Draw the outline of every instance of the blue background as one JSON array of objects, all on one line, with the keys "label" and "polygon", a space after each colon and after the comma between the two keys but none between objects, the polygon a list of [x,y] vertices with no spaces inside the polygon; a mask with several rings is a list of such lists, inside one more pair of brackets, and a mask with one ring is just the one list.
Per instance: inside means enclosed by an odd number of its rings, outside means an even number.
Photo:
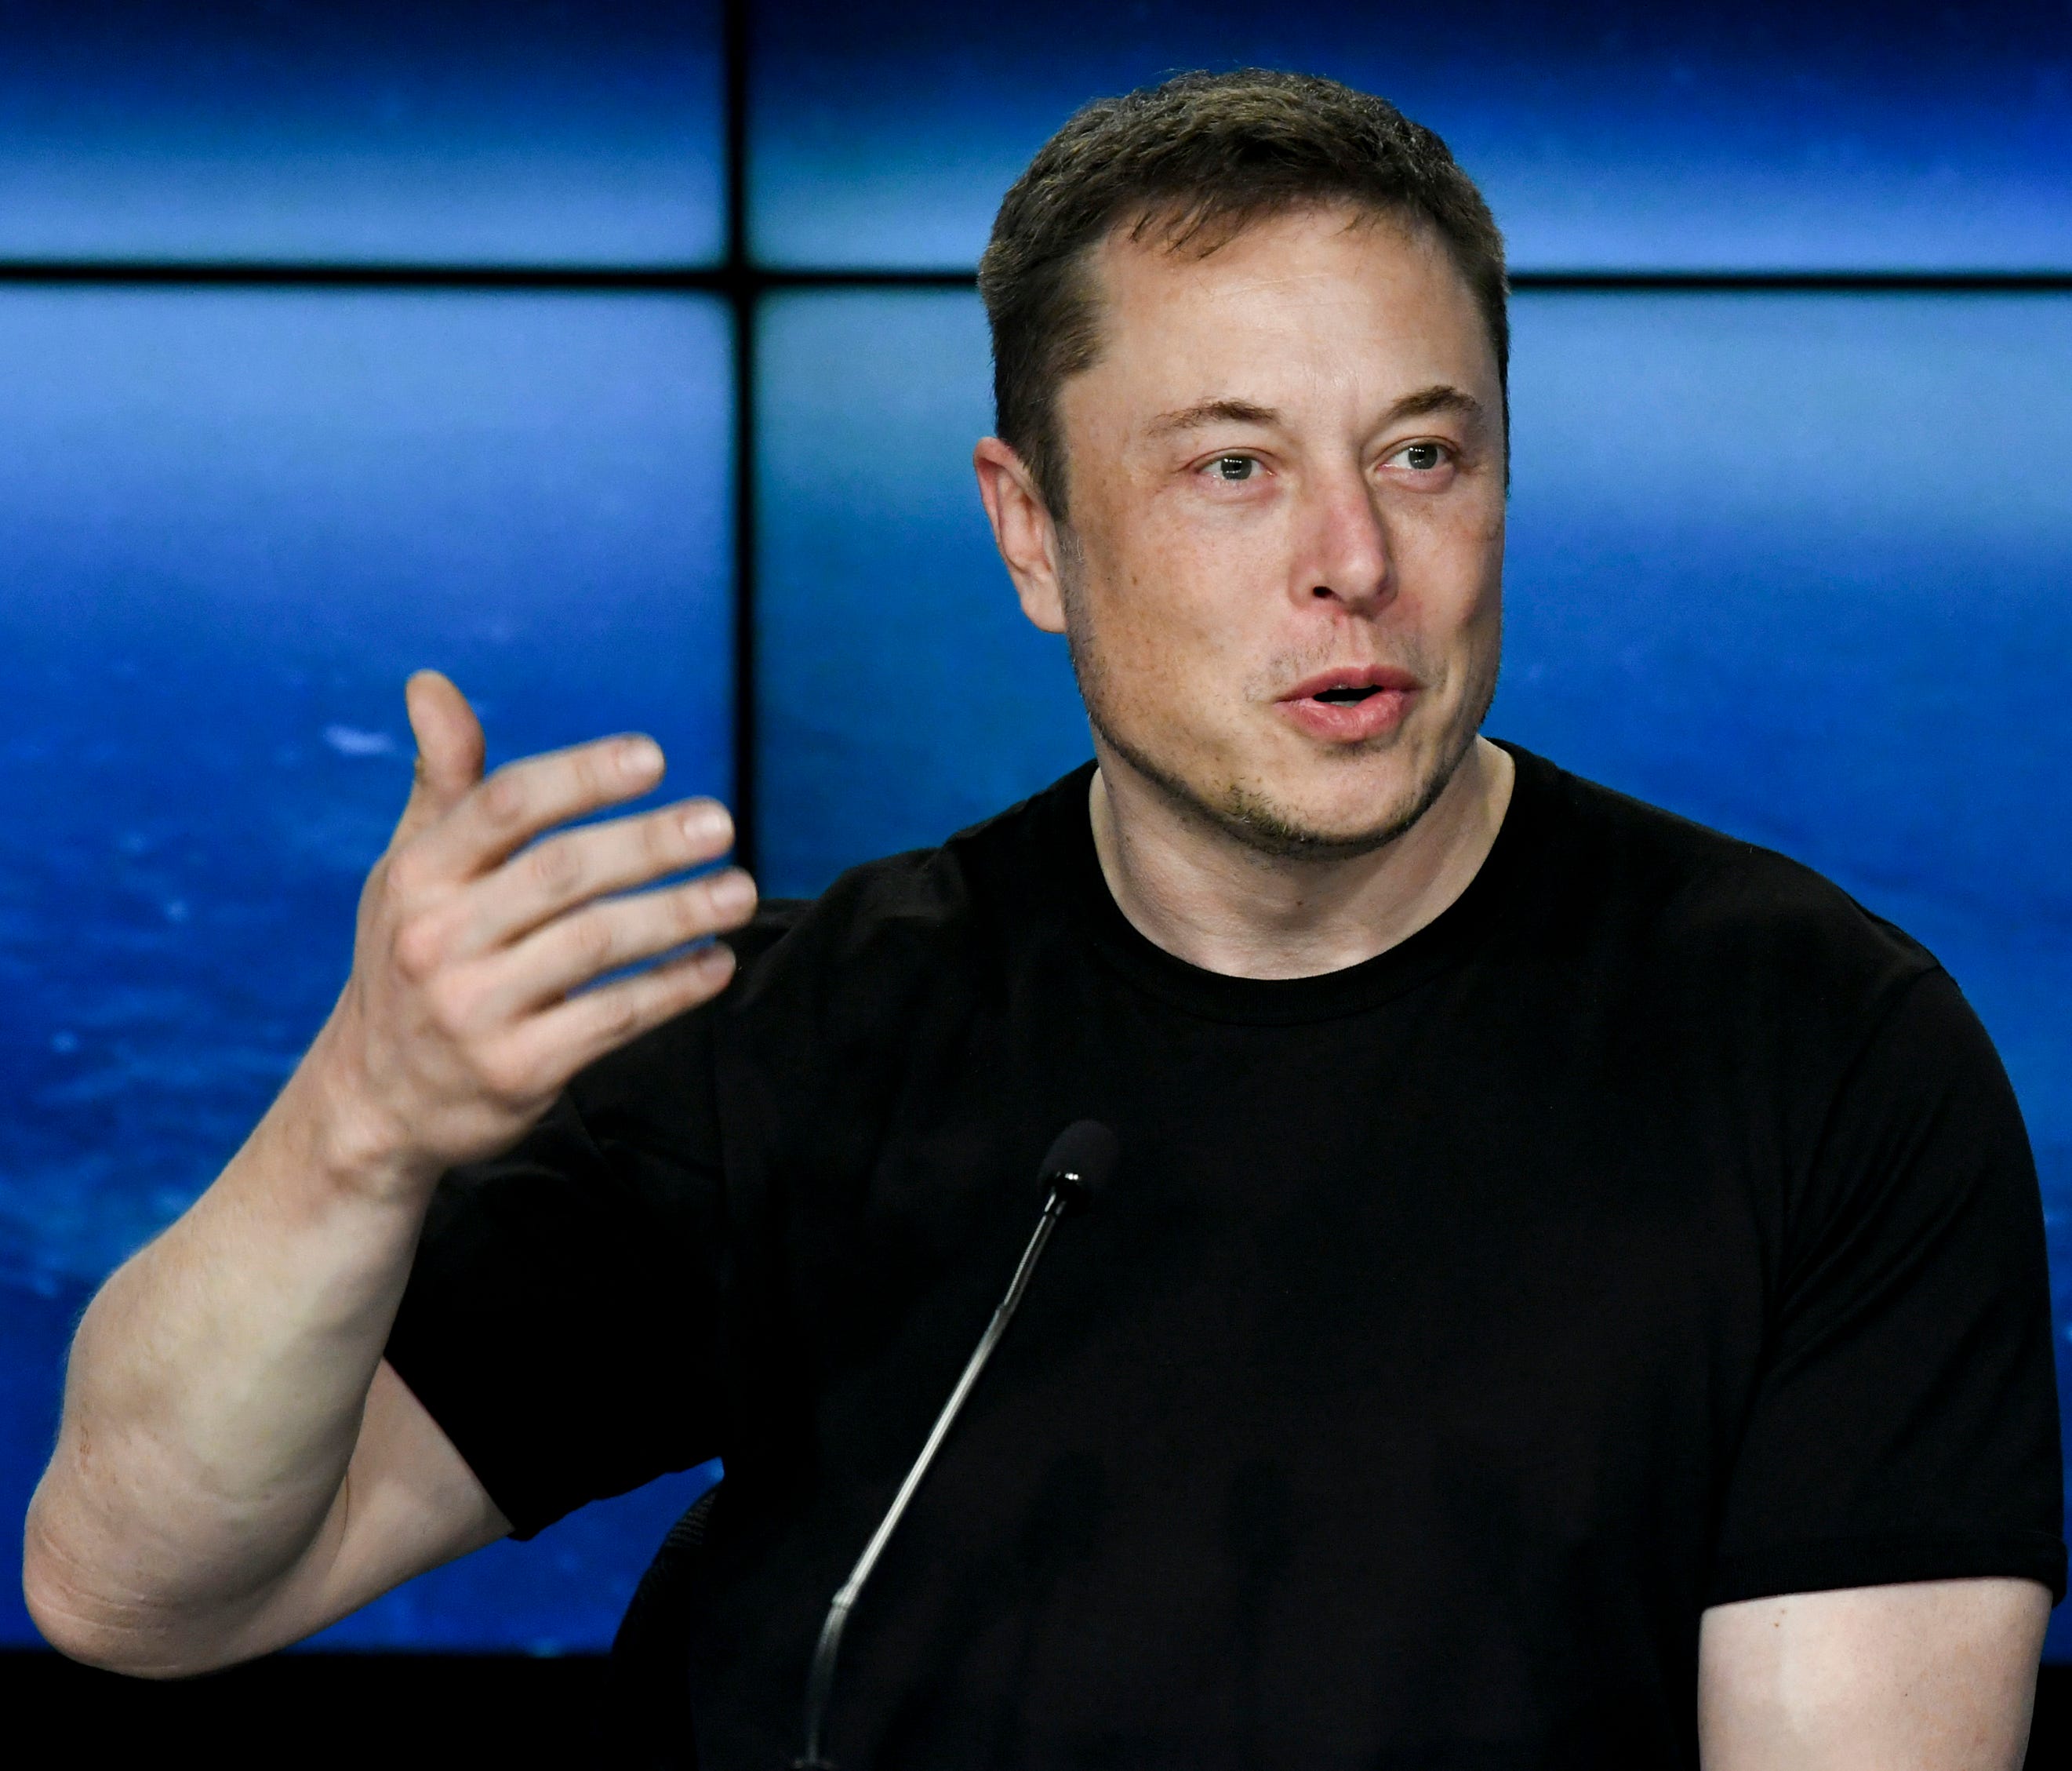
[{"label": "blue background", "polygon": [[2072,264],[2072,214],[2063,180],[2072,157],[2072,15],[2063,4],[1778,3],[1670,6],[1645,0],[1600,0],[1584,9],[1518,0],[1383,8],[1330,3],[1214,8],[1194,0],[1115,0],[1013,8],[933,0],[879,6],[768,0],[758,6],[751,134],[752,242],[772,262],[967,267],[981,249],[1000,195],[1045,138],[1080,103],[1182,68],[1261,64],[1328,75],[1383,94],[1440,133],[1480,183],[1507,233],[1515,268],[2054,269]]},{"label": "blue background", "polygon": [[[0,1506],[17,1518],[50,1442],[64,1339],[95,1282],[206,1185],[294,1062],[343,978],[354,897],[408,781],[402,676],[437,664],[479,699],[495,758],[627,727],[663,738],[674,792],[753,783],[765,890],[811,893],[852,861],[939,837],[1045,783],[1087,751],[1062,649],[1021,623],[969,485],[968,446],[989,422],[984,320],[967,290],[789,290],[750,302],[757,458],[731,460],[735,327],[708,292],[37,284],[0,281]],[[1256,60],[1336,74],[1387,93],[1444,133],[1486,187],[1526,272],[2047,272],[2061,283],[2039,293],[1521,292],[1514,302],[1515,446],[1507,668],[1490,728],[1601,779],[1803,857],[1931,944],[1971,995],[2016,1078],[2043,1169],[2062,1328],[2072,1322],[2072,947],[2064,665],[2072,623],[2072,8],[2054,6],[1597,8],[1583,21],[1516,4],[1405,14],[1321,6],[1232,24],[1181,5],[1054,5],[1024,19],[933,2],[877,9],[765,2],[750,30],[746,241],[768,268],[968,270],[1005,183],[1076,102],[1185,66]],[[0,261],[697,270],[725,247],[720,19],[715,6],[0,4]],[[706,1475],[687,1474],[426,1577],[327,1634],[352,1646],[598,1648],[655,1540]],[[756,490],[755,754],[733,755],[734,475]],[[10,1585],[0,1642],[34,1639]]]},{"label": "blue background", "polygon": [[717,4],[605,0],[356,0],[350,6],[249,0],[0,0],[0,253],[20,259],[556,264],[711,261],[722,249],[722,83]]}]

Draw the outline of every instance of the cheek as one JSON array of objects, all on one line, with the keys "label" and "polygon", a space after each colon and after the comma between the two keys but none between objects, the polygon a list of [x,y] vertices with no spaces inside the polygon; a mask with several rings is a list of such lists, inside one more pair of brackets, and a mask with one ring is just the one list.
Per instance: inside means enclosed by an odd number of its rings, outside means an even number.
[{"label": "cheek", "polygon": [[1422,509],[1407,513],[1396,536],[1397,570],[1406,590],[1414,589],[1417,602],[1441,622],[1472,625],[1490,613],[1499,595],[1504,537],[1503,512],[1500,503],[1493,512],[1477,507]]},{"label": "cheek", "polygon": [[1260,621],[1228,596],[1216,596],[1202,578],[1162,569],[1156,577],[1141,576],[1120,598],[1116,612],[1118,635],[1133,680],[1128,690],[1141,705],[1187,709],[1184,721],[1192,726],[1253,673],[1258,653],[1280,637],[1260,631]]},{"label": "cheek", "polygon": [[1260,582],[1260,549],[1254,537],[1204,534],[1198,524],[1185,524],[1154,509],[1148,516],[1107,537],[1089,575],[1089,611],[1103,655],[1115,664],[1130,661],[1149,682],[1171,683],[1214,670],[1224,654],[1241,655],[1248,627],[1247,611],[1264,607],[1254,587]]}]

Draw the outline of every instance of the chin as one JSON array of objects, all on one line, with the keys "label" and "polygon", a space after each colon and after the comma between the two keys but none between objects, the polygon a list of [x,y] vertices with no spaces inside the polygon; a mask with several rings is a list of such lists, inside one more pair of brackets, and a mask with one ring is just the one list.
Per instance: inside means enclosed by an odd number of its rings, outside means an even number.
[{"label": "chin", "polygon": [[1436,752],[1429,746],[1394,745],[1358,756],[1305,757],[1293,764],[1254,766],[1241,773],[1188,766],[1178,759],[1159,758],[1103,727],[1102,736],[1131,767],[1183,812],[1214,827],[1254,852],[1278,858],[1350,859],[1383,849],[1416,824],[1445,789],[1475,735]]},{"label": "chin", "polygon": [[1270,784],[1232,785],[1201,806],[1222,827],[1254,850],[1281,857],[1350,858],[1386,847],[1417,821],[1445,786],[1449,771],[1429,781],[1394,777],[1349,803],[1343,794],[1277,791]]},{"label": "chin", "polygon": [[1449,721],[1439,730],[1422,721],[1369,746],[1323,752],[1303,742],[1296,755],[1268,755],[1218,794],[1219,822],[1253,847],[1280,855],[1348,857],[1381,849],[1416,824],[1445,791],[1474,743],[1476,726]]}]

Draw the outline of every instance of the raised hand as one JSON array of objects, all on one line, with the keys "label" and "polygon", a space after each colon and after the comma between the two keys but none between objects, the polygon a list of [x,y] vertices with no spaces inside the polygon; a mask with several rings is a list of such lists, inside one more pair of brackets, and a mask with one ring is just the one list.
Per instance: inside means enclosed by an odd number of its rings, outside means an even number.
[{"label": "raised hand", "polygon": [[416,1189],[452,1165],[494,1153],[521,1136],[584,1065],[723,989],[734,969],[732,952],[715,941],[631,977],[586,990],[601,975],[739,927],[753,914],[756,889],[738,869],[634,895],[614,896],[724,855],[732,840],[732,823],[723,807],[706,799],[547,836],[557,825],[649,791],[664,773],[662,753],[650,739],[623,736],[516,762],[483,779],[483,732],[466,700],[443,675],[422,671],[405,690],[419,754],[416,783],[393,839],[361,894],[352,975],[310,1059],[320,1071],[339,1154],[353,1170]]}]

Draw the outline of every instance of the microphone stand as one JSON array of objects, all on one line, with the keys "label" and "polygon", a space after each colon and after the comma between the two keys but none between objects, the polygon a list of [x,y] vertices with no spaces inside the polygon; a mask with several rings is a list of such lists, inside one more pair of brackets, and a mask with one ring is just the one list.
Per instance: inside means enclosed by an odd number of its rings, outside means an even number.
[{"label": "microphone stand", "polygon": [[[1085,1202],[1113,1161],[1114,1135],[1093,1122],[1081,1121],[1062,1134],[1045,1170],[1050,1186],[1039,1219],[1010,1284],[885,1517],[830,1605],[812,1658],[806,1701],[804,1753],[792,1762],[792,1771],[837,1771],[833,1761],[823,1756],[824,1725],[843,1634],[856,1601],[990,1357],[1018,1309],[1042,1253],[1059,1219]],[[1087,1149],[1066,1152],[1067,1142],[1083,1128],[1097,1136],[1082,1136],[1078,1141]]]}]

